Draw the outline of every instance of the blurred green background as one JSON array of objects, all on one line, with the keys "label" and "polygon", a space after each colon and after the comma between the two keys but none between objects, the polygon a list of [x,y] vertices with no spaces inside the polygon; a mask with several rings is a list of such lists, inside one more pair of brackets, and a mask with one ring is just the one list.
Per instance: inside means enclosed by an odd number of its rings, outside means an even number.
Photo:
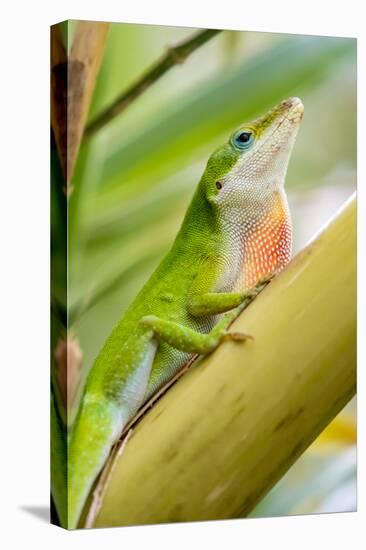
[{"label": "blurred green background", "polygon": [[[82,353],[82,376],[85,377],[105,339],[132,299],[170,246],[209,155],[236,127],[262,113],[284,98],[295,95],[303,100],[306,112],[287,175],[287,187],[294,227],[294,253],[300,250],[356,189],[356,39],[303,36],[248,32],[224,31],[194,53],[185,63],[174,68],[150,88],[123,113],[82,144],[72,184],[74,189],[69,202],[69,298],[71,333],[78,342]],[[356,506],[355,406],[353,402],[309,449],[253,512],[251,516],[265,516],[354,510]],[[193,35],[194,29],[112,23],[88,119],[93,120],[119,93],[141,76],[148,66],[162,55],[167,47]],[[69,22],[69,37],[73,31],[75,22]]]}]

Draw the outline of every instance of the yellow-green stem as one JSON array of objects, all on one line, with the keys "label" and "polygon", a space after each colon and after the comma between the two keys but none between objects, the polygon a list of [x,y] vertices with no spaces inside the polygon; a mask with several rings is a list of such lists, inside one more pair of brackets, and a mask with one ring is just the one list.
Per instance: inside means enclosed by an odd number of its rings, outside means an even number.
[{"label": "yellow-green stem", "polygon": [[356,381],[356,201],[352,200],[318,238],[302,251],[278,277],[263,291],[234,324],[233,330],[251,333],[255,339],[244,343],[225,342],[210,356],[198,362],[157,403],[135,428],[107,479],[101,504],[94,519],[94,526],[105,526],[203,520],[239,517],[247,514],[286,471],[355,393]]}]

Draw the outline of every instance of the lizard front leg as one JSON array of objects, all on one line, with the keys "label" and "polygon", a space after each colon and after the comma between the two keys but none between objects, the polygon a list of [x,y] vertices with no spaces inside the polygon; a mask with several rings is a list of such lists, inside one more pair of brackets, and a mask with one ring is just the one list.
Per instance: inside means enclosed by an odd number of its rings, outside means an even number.
[{"label": "lizard front leg", "polygon": [[188,296],[187,307],[190,314],[197,317],[209,316],[227,312],[243,305],[243,308],[259,293],[268,281],[263,279],[259,281],[256,286],[243,292],[218,292],[213,290],[217,285],[218,274],[212,268],[212,261],[208,258],[202,265],[193,283]]},{"label": "lizard front leg", "polygon": [[188,304],[188,310],[194,317],[208,316],[223,313],[238,307],[242,304],[256,296],[257,292],[255,288],[245,292],[225,293],[221,293],[209,292],[202,294],[192,296]]}]

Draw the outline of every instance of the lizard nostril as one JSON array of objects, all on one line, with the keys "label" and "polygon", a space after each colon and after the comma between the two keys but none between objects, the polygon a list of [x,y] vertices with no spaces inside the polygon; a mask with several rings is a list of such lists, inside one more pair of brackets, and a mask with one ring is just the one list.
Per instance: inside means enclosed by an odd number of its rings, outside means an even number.
[{"label": "lizard nostril", "polygon": [[283,107],[287,107],[289,108],[293,105],[293,101],[291,99],[287,99],[283,101],[282,100],[282,105]]}]

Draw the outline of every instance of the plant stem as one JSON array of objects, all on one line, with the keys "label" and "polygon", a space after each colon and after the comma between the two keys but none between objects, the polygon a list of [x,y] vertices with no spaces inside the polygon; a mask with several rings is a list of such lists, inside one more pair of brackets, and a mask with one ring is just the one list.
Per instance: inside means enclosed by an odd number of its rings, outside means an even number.
[{"label": "plant stem", "polygon": [[107,124],[115,117],[122,112],[146,90],[174,66],[178,64],[182,64],[193,52],[212,38],[222,30],[203,30],[191,37],[187,40],[173,47],[169,47],[165,55],[158,61],[154,63],[140,79],[124,92],[119,95],[109,107],[108,107],[89,124],[85,131],[85,137],[89,137],[94,134],[101,128]]},{"label": "plant stem", "polygon": [[200,360],[158,401],[136,426],[122,454],[117,452],[110,477],[98,493],[103,495],[92,519],[93,527],[100,527],[220,519],[246,516],[353,396],[356,388],[356,203],[353,199],[317,239],[307,246],[237,319],[232,329],[255,335],[253,340],[244,344],[224,343],[210,356]]}]

